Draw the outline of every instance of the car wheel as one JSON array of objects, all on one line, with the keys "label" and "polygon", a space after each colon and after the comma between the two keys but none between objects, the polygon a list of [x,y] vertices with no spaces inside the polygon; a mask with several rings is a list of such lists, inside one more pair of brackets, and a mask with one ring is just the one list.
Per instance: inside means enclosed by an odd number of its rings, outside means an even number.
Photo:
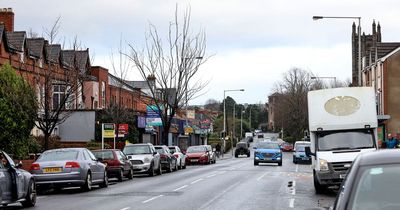
[{"label": "car wheel", "polygon": [[185,163],[182,167],[182,169],[186,169],[186,161]]},{"label": "car wheel", "polygon": [[180,159],[179,168],[178,167],[179,170],[183,169],[182,162]]},{"label": "car wheel", "polygon": [[278,166],[282,166],[282,161],[280,162],[278,162]]},{"label": "car wheel", "polygon": [[87,174],[84,185],[82,187],[83,190],[86,191],[90,191],[92,188],[92,179],[90,171],[88,171]]},{"label": "car wheel", "polygon": [[130,169],[127,177],[129,180],[132,180],[134,175],[133,169]]},{"label": "car wheel", "polygon": [[123,180],[124,174],[123,176],[124,172],[122,168],[119,172],[118,177],[117,177],[119,182],[122,182]]},{"label": "car wheel", "polygon": [[148,175],[151,177],[154,176],[155,173],[154,168],[154,164],[151,164],[150,168],[149,169]]},{"label": "car wheel", "polygon": [[159,164],[158,171],[158,175],[162,175],[162,167],[160,162]]},{"label": "car wheel", "polygon": [[248,152],[247,157],[250,157],[250,153],[249,154]]},{"label": "car wheel", "polygon": [[254,165],[259,165],[259,163],[258,162],[254,160]]},{"label": "car wheel", "polygon": [[238,154],[235,154],[235,158],[238,158]]},{"label": "car wheel", "polygon": [[175,163],[175,169],[173,170],[178,171],[178,165],[176,160]]},{"label": "car wheel", "polygon": [[103,178],[103,182],[100,184],[98,185],[102,188],[105,188],[109,186],[107,185],[109,185],[107,172],[105,170]]},{"label": "car wheel", "polygon": [[168,165],[167,171],[168,173],[172,172],[172,162],[173,161],[169,162],[169,167]]},{"label": "car wheel", "polygon": [[31,180],[29,183],[29,185],[25,199],[25,200],[21,202],[22,206],[25,207],[31,207],[35,206],[36,202],[37,195],[36,192],[36,186],[34,180]]}]

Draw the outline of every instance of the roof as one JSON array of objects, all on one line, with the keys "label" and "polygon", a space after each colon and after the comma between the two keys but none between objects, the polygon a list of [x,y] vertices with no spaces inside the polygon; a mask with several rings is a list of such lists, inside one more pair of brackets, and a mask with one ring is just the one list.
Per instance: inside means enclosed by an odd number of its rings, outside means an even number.
[{"label": "roof", "polygon": [[26,44],[28,52],[28,55],[38,58],[42,58],[43,56],[44,42],[45,44],[44,38],[29,38],[27,39],[26,40]]},{"label": "roof", "polygon": [[123,80],[122,80],[119,78],[109,73],[108,76],[108,81],[110,86],[118,87],[118,88],[120,87],[126,90],[132,91],[133,89],[134,91],[134,88],[130,86],[130,85]]},{"label": "roof", "polygon": [[48,60],[54,63],[59,63],[59,61],[61,50],[61,45],[59,44],[50,44],[52,45],[47,45],[45,49],[46,49],[46,53],[47,59]]},{"label": "roof", "polygon": [[124,81],[128,84],[134,88],[143,89],[150,89],[149,85],[147,81]]},{"label": "roof", "polygon": [[[8,43],[6,33],[4,24],[1,24],[0,22],[0,44],[1,42],[6,43]],[[3,46],[7,49],[8,49],[8,44],[4,44]]]},{"label": "roof", "polygon": [[26,32],[24,31],[18,31],[14,32],[6,32],[7,40],[8,40],[8,44],[11,49],[15,51],[22,52],[23,52],[24,48],[24,45],[26,37]]},{"label": "roof", "polygon": [[399,47],[400,47],[400,42],[389,42],[387,43],[377,43],[377,49],[378,59],[381,58],[394,50]]},{"label": "roof", "polygon": [[75,51],[73,50],[61,50],[62,62],[62,64],[69,67],[73,67],[75,55]]},{"label": "roof", "polygon": [[359,160],[358,161],[360,166],[374,165],[387,164],[400,164],[400,150],[398,149],[383,149],[381,150],[380,150],[369,152],[359,154],[358,158]]},{"label": "roof", "polygon": [[81,51],[75,51],[75,56],[77,66],[79,70],[81,70],[82,73],[85,73],[87,69],[87,65],[89,64],[90,65],[89,55],[88,48],[87,50]]}]

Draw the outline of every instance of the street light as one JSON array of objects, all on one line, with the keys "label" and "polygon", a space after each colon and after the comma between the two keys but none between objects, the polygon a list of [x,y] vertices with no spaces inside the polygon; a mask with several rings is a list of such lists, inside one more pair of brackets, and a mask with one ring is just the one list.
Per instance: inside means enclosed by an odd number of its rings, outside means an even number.
[{"label": "street light", "polygon": [[[232,89],[230,90],[224,90],[223,107],[224,105],[223,114],[224,117],[223,122],[223,127],[224,139],[225,141],[226,131],[226,106],[225,93],[228,92],[240,91],[244,91],[244,89]],[[231,140],[231,146],[232,152],[233,154],[233,149],[232,138]],[[225,142],[224,140],[224,144],[225,146]]]},{"label": "street light", "polygon": [[313,16],[312,18],[313,20],[328,19],[326,18],[335,19],[358,19],[358,86],[361,86],[361,17],[353,16]]},{"label": "street light", "polygon": [[241,121],[241,126],[240,139],[244,138],[243,137],[242,132],[243,134],[243,113],[246,111],[242,110],[241,113],[241,118],[240,123]]}]

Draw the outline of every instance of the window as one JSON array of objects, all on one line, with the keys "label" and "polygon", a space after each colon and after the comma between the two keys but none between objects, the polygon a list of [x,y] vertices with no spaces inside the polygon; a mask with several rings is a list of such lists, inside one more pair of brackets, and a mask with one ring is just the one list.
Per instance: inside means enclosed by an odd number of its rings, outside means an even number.
[{"label": "window", "polygon": [[65,85],[53,85],[53,109],[58,109],[59,107],[64,105],[65,104],[61,104],[65,96],[65,89],[66,91]]},{"label": "window", "polygon": [[106,104],[105,106],[106,101],[106,97],[105,88],[106,90],[105,86],[105,82],[103,81],[101,85],[101,95],[102,105],[101,103],[102,108],[105,108]]}]

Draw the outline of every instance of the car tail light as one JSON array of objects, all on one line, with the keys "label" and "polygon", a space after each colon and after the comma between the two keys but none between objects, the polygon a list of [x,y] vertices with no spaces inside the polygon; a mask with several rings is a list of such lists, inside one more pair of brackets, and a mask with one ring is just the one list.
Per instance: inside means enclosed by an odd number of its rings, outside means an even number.
[{"label": "car tail light", "polygon": [[111,166],[120,166],[122,163],[118,160],[111,160],[106,162],[109,163],[106,165]]},{"label": "car tail light", "polygon": [[31,163],[30,169],[31,171],[36,170],[40,170],[40,165],[37,163],[33,163],[32,165]]},{"label": "car tail light", "polygon": [[80,164],[77,162],[68,162],[65,164],[65,168],[80,168]]}]

